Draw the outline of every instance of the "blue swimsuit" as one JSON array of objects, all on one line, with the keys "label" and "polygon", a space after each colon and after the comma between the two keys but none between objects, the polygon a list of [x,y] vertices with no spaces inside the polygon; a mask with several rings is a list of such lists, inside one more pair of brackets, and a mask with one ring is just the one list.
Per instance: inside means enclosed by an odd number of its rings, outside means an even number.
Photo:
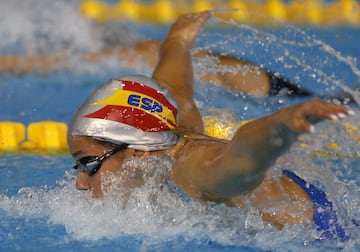
[{"label": "blue swimsuit", "polygon": [[322,191],[314,186],[308,183],[299,177],[294,173],[288,170],[283,170],[283,174],[292,180],[302,188],[308,195],[312,201],[313,205],[313,223],[317,226],[317,230],[322,232],[320,239],[334,239],[347,240],[350,238],[345,232],[338,222],[336,211],[333,208],[333,204],[327,198],[326,194]]},{"label": "blue swimsuit", "polygon": [[[316,226],[318,231],[322,232],[320,240],[327,239],[339,239],[343,241],[349,240],[350,236],[345,233],[345,231],[338,222],[336,211],[333,208],[333,204],[327,198],[326,194],[324,192],[313,185],[308,183],[302,179],[294,173],[288,170],[283,170],[283,175],[289,178],[297,184],[307,193],[311,200],[313,205],[313,221]],[[168,182],[167,186],[181,198],[187,202],[191,200],[188,195],[184,192],[172,184]],[[218,139],[211,139],[211,141],[225,144],[227,143],[223,141]],[[206,139],[194,139],[192,140],[199,141]],[[360,225],[354,222],[355,225],[359,226]]]}]

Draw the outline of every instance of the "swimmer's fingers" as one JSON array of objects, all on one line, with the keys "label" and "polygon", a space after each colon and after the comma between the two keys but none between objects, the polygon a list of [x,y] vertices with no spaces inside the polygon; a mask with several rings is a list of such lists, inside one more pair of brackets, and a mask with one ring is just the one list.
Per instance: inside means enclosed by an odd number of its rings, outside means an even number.
[{"label": "swimmer's fingers", "polygon": [[168,40],[173,39],[171,38],[184,42],[188,46],[192,45],[192,44],[195,40],[201,28],[206,21],[211,15],[210,11],[204,11],[202,12],[190,13],[184,14],[178,17],[174,24],[172,25],[168,35]]},{"label": "swimmer's fingers", "polygon": [[305,112],[307,116],[312,116],[316,117],[320,119],[330,119],[335,120],[340,118],[344,118],[348,115],[352,114],[353,113],[349,108],[342,106],[322,101],[318,99],[315,99],[305,104],[307,108],[304,112]]},{"label": "swimmer's fingers", "polygon": [[290,128],[295,131],[302,132],[314,131],[314,124],[325,119],[337,120],[338,119],[343,118],[354,113],[353,111],[346,107],[333,104],[322,101],[318,99],[314,99],[314,100],[298,105],[288,108],[285,114],[284,119],[285,124]]}]

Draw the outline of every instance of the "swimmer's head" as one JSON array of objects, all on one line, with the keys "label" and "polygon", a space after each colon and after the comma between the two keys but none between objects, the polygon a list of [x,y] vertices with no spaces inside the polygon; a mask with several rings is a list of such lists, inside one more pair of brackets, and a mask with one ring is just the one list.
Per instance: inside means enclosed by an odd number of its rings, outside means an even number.
[{"label": "swimmer's head", "polygon": [[129,144],[128,148],[146,151],[162,150],[170,148],[176,144],[177,138],[173,131],[176,127],[176,119],[178,107],[172,97],[168,94],[167,90],[162,89],[156,81],[150,78],[139,75],[133,75],[129,76],[125,76],[119,79],[110,81],[99,88],[83,103],[73,118],[69,128],[69,134],[76,136],[86,136],[93,137],[100,140],[116,144],[120,144],[124,143]]}]

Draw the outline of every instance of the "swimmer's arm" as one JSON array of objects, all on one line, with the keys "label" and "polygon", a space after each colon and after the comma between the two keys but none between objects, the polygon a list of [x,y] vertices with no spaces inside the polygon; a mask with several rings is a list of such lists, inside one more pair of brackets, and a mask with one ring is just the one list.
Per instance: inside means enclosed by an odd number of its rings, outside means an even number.
[{"label": "swimmer's arm", "polygon": [[286,151],[292,143],[296,141],[297,134],[291,130],[277,119],[277,115],[272,115],[251,122],[240,128],[226,150],[219,157],[208,163],[207,167],[203,167],[202,173],[203,181],[201,182],[201,188],[206,193],[202,193],[205,199],[219,201],[219,199],[227,199],[236,196],[248,193],[257,187],[263,180],[268,170],[278,157]]},{"label": "swimmer's arm", "polygon": [[256,96],[264,96],[269,95],[271,86],[270,83],[270,78],[268,73],[260,67],[238,58],[223,55],[215,54],[200,50],[192,55],[195,58],[201,59],[205,58],[211,62],[211,70],[212,71],[198,74],[200,79],[218,85],[235,90],[237,90]]},{"label": "swimmer's arm", "polygon": [[[292,132],[276,120],[273,115],[264,118],[252,121],[240,128],[231,142],[226,146],[220,148],[215,144],[208,146],[200,146],[192,149],[186,156],[177,158],[177,163],[182,165],[173,167],[174,182],[192,197],[208,201],[225,202],[236,196],[243,195],[255,189],[263,180],[267,171],[278,156],[285,151],[291,142],[290,137],[286,137],[285,135]],[[284,138],[288,142],[276,148],[272,148],[273,143],[275,138]]]},{"label": "swimmer's arm", "polygon": [[[70,56],[66,53],[61,53],[55,54],[46,53],[42,54],[38,54],[23,56],[25,55],[0,55],[0,74],[8,73],[21,75],[30,74],[38,74],[45,75],[53,73],[54,71],[65,70],[72,70],[70,63]],[[136,42],[133,47],[127,48],[106,49],[96,52],[83,53],[76,55],[72,55],[73,59],[77,57],[82,62],[97,64],[107,59],[115,57],[121,62],[122,62],[128,67],[136,67],[140,62],[152,67],[156,65],[158,52],[160,45],[160,41],[150,40]]]},{"label": "swimmer's arm", "polygon": [[47,74],[54,71],[62,69],[65,67],[65,63],[68,59],[67,54],[56,54],[52,55],[44,54],[38,55],[25,56],[11,55],[6,55],[0,56],[0,74],[5,73],[9,73],[23,75],[32,73]]},{"label": "swimmer's arm", "polygon": [[[223,201],[237,195],[245,194],[256,188],[263,180],[268,170],[274,163],[278,157],[286,151],[297,140],[297,136],[304,132],[312,131],[312,125],[309,118],[315,118],[317,121],[334,118],[334,116],[341,117],[351,113],[348,108],[316,100],[286,108],[266,117],[250,122],[239,129],[227,149],[218,156],[211,154],[215,157],[210,159],[206,152],[200,149],[203,153],[200,152],[192,154],[195,160],[198,155],[200,160],[203,156],[203,162],[199,162],[195,165],[189,164],[193,170],[187,170],[181,179],[181,185],[191,184],[191,188],[190,192],[197,192],[198,197],[208,200]],[[189,180],[184,183],[184,179]]]}]

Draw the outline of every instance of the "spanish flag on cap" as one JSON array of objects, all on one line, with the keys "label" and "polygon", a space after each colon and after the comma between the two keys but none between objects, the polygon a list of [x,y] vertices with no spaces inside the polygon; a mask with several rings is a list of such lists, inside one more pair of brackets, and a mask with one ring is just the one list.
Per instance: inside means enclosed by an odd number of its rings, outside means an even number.
[{"label": "spanish flag on cap", "polygon": [[145,150],[156,150],[169,148],[176,143],[176,137],[172,131],[176,126],[177,105],[173,99],[166,90],[162,89],[157,82],[150,78],[138,75],[132,75],[113,80],[97,89],[84,103],[75,115],[69,127],[69,134],[76,135],[91,136],[115,143],[128,143],[130,148]]}]

